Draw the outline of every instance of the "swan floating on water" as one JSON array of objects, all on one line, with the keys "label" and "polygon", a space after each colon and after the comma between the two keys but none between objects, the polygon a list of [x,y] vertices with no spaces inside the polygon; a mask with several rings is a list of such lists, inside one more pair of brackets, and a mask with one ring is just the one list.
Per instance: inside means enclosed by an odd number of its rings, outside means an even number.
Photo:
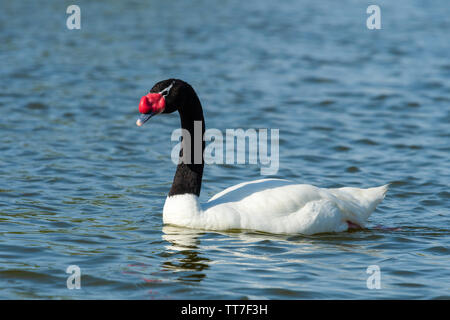
[{"label": "swan floating on water", "polygon": [[[228,188],[212,197],[208,202],[202,205],[199,201],[204,164],[202,152],[200,161],[195,156],[195,145],[186,143],[194,134],[194,122],[201,121],[202,135],[205,129],[202,106],[199,99],[193,88],[186,82],[176,79],[168,79],[155,84],[148,94],[142,97],[139,106],[141,115],[136,124],[140,126],[157,114],[179,112],[182,130],[182,146],[180,152],[180,160],[176,170],[172,186],[166,199],[163,211],[163,223],[196,229],[215,230],[245,229],[273,233],[304,234],[308,235],[329,232],[340,232],[364,227],[367,220],[378,204],[383,200],[388,189],[388,185],[365,189],[349,187],[327,189],[280,179],[264,179],[242,183]],[[203,140],[201,151],[206,147]],[[189,139],[183,137],[189,133]]]}]

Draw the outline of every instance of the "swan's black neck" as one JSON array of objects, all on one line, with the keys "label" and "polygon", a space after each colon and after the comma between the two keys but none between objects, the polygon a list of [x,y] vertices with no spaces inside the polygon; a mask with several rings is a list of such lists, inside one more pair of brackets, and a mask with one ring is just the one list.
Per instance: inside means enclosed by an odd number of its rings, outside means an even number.
[{"label": "swan's black neck", "polygon": [[197,95],[192,89],[188,97],[185,97],[183,105],[179,105],[178,110],[180,115],[182,132],[182,143],[179,162],[169,194],[169,196],[184,194],[194,194],[199,196],[200,192],[204,165],[203,153],[205,146],[203,139],[205,129],[205,125],[202,107]]}]

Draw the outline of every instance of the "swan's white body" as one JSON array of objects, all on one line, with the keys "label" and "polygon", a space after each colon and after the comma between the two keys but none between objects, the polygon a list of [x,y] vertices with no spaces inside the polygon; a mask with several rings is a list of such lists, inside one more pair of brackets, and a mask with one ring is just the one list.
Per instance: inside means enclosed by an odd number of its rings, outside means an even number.
[{"label": "swan's white body", "polygon": [[246,229],[274,233],[299,233],[307,235],[326,232],[339,232],[348,230],[349,226],[348,222],[364,227],[365,223],[370,215],[384,198],[388,185],[367,189],[353,188],[325,189],[303,184],[296,184],[288,180],[272,179],[264,179],[239,184],[229,188],[215,195],[202,207],[197,196],[193,194],[181,194],[167,197],[163,212],[163,223],[198,229],[214,230]]}]

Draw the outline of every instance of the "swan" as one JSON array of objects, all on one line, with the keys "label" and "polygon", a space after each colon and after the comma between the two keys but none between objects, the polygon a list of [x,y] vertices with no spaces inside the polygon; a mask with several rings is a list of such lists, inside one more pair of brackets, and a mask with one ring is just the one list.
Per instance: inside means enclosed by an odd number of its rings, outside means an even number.
[{"label": "swan", "polygon": [[285,179],[263,179],[240,183],[214,195],[209,201],[202,205],[199,201],[204,165],[203,152],[206,143],[202,140],[201,156],[193,144],[187,143],[186,135],[194,136],[194,122],[201,122],[202,138],[205,130],[203,111],[199,98],[190,84],[178,79],[168,79],[156,83],[147,95],[142,97],[139,104],[139,110],[141,114],[136,123],[139,127],[155,115],[178,111],[181,119],[182,137],[180,156],[173,182],[163,208],[163,224],[206,230],[218,230],[242,229],[283,234],[302,234],[309,235],[328,232],[340,232],[364,227],[367,219],[379,203],[383,200],[388,189],[388,185],[364,189],[351,187],[335,188],[321,188],[305,184],[299,184]]}]

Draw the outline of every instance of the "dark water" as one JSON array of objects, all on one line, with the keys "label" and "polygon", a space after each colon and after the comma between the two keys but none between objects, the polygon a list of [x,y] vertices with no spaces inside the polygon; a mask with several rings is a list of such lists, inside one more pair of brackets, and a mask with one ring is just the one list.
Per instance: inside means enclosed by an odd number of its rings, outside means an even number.
[{"label": "dark water", "polygon": [[[0,15],[0,298],[174,299],[187,298],[279,299],[326,298],[348,299],[373,298],[450,298],[449,238],[450,122],[450,7],[447,1],[376,1],[381,8],[382,30],[366,29],[366,8],[372,1],[203,1],[76,1],[81,9],[81,30],[66,29],[66,7],[74,2],[2,1]],[[176,114],[157,117],[142,129],[135,126],[139,99],[156,81],[175,76],[191,83],[202,99],[208,128],[280,128],[280,169],[276,176],[323,187],[353,186],[366,188],[391,182],[389,194],[370,219],[368,230],[336,234],[283,236],[248,232],[206,232],[162,226],[162,208],[176,167],[170,160],[172,130],[180,125]],[[205,201],[213,194],[235,183],[261,178],[258,165],[207,165],[201,198]],[[81,267],[81,290],[66,289],[68,265]],[[381,271],[381,289],[368,290],[366,268],[377,264]],[[395,229],[376,229],[377,224]]]}]

